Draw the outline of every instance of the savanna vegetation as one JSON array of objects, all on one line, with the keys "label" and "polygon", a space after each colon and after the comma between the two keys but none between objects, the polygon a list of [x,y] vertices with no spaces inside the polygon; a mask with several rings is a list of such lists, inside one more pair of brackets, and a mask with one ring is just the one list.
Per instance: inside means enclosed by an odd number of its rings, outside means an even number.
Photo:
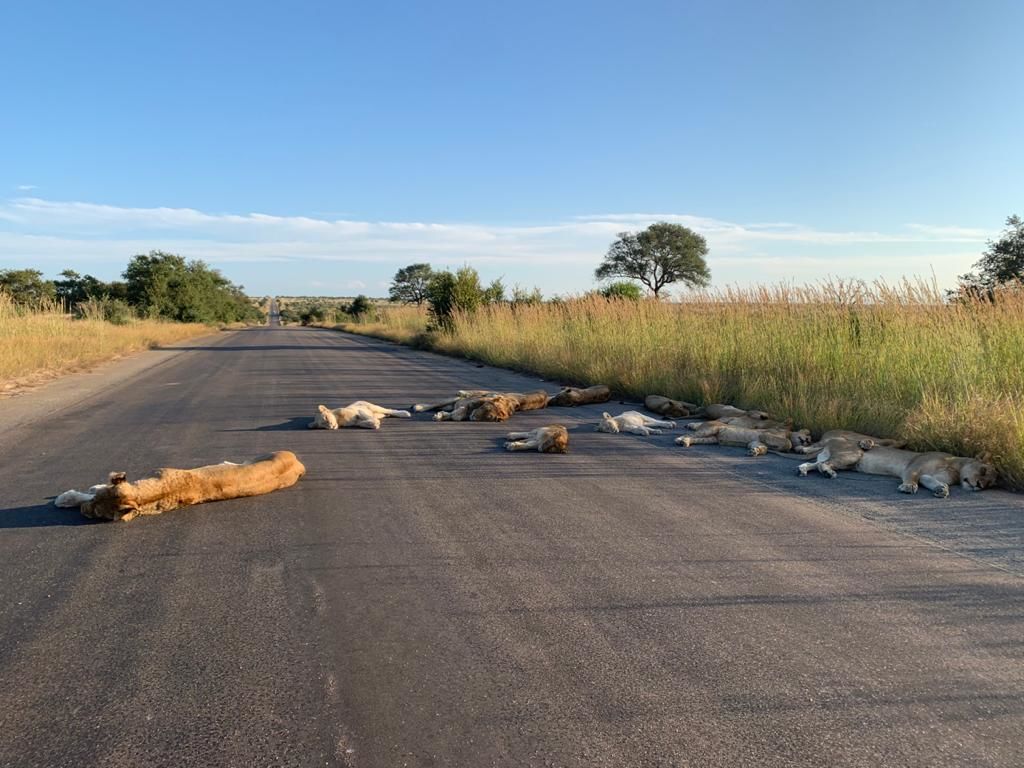
[{"label": "savanna vegetation", "polygon": [[133,257],[123,273],[124,280],[107,282],[66,269],[55,279],[46,279],[38,269],[0,269],[0,381],[6,390],[84,367],[116,356],[211,332],[211,325],[262,322],[266,312],[219,272],[200,261],[188,261],[177,255],[157,251]]},{"label": "savanna vegetation", "polygon": [[210,333],[211,329],[208,325],[133,318],[114,323],[107,320],[111,306],[99,300],[87,300],[76,305],[76,316],[67,312],[62,304],[46,300],[30,305],[14,302],[10,295],[0,291],[0,393],[10,392],[64,373],[86,368],[108,359],[133,352],[173,343],[188,338]]},{"label": "savanna vegetation", "polygon": [[[543,302],[477,301],[453,307],[442,324],[434,304],[386,308],[341,328],[499,365],[531,371],[550,379],[586,385],[605,382],[620,394],[640,399],[651,392],[697,402],[728,402],[793,417],[798,425],[819,432],[838,427],[909,439],[912,448],[942,450],[962,455],[990,454],[1008,486],[1024,490],[1024,288],[1019,281],[1024,264],[1024,222],[1012,216],[1002,237],[992,243],[958,290],[945,294],[933,283],[906,281],[897,285],[836,280],[810,287],[781,286],[713,291],[697,288],[675,302],[641,298],[622,280],[582,297]],[[700,286],[707,276],[695,261],[683,282]],[[665,271],[650,272],[651,293]]]}]

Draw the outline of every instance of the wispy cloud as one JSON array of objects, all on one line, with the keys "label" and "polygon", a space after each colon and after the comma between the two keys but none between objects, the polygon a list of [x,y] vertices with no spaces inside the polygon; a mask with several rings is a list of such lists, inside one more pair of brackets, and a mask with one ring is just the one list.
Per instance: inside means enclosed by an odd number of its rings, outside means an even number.
[{"label": "wispy cloud", "polygon": [[[993,232],[968,227],[911,223],[892,232],[828,230],[790,222],[741,223],[684,213],[605,213],[519,226],[451,222],[369,221],[318,216],[282,216],[258,212],[244,214],[208,212],[190,208],[143,208],[22,197],[0,202],[0,261],[30,260],[66,264],[70,258],[121,264],[132,254],[160,248],[216,264],[274,262],[310,263],[357,262],[393,265],[420,259],[437,264],[479,263],[526,270],[563,265],[587,277],[618,232],[640,229],[656,221],[672,221],[692,228],[708,238],[713,273],[728,277],[730,271],[757,270],[748,277],[774,279],[782,274],[798,279],[806,273],[849,274],[870,277],[901,262],[905,273],[935,270],[964,271]],[[348,283],[355,290],[367,287],[363,280]],[[852,257],[850,246],[860,246]]]},{"label": "wispy cloud", "polygon": [[22,184],[24,185],[18,185],[14,188],[20,192],[29,192],[37,189],[37,185]]}]

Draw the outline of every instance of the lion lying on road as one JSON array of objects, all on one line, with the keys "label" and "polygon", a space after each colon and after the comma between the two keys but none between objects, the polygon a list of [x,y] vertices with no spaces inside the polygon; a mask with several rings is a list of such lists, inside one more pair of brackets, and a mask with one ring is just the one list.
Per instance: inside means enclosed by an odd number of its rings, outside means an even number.
[{"label": "lion lying on road", "polygon": [[389,409],[364,401],[356,401],[347,406],[332,410],[321,404],[317,406],[318,412],[313,421],[309,423],[308,428],[313,429],[337,429],[350,426],[371,429],[379,429],[383,418],[388,417],[412,418],[408,411]]},{"label": "lion lying on road", "polygon": [[645,436],[662,433],[660,428],[673,429],[677,426],[674,421],[663,421],[657,420],[637,411],[627,411],[617,416],[612,416],[606,412],[602,414],[602,419],[596,427],[596,431],[611,433],[627,432]]},{"label": "lion lying on road", "polygon": [[745,415],[741,416],[726,417],[717,420],[687,424],[687,428],[696,432],[693,436],[684,435],[676,439],[676,444],[688,447],[693,445],[710,444],[747,447],[749,454],[753,456],[765,455],[769,450],[788,451],[799,445],[804,445],[811,442],[811,436],[808,430],[792,431],[792,421],[777,421]]},{"label": "lion lying on road", "polygon": [[411,408],[415,412],[438,410],[433,420],[501,422],[509,419],[516,412],[542,409],[546,407],[548,402],[548,394],[542,390],[526,393],[507,392],[503,393],[484,390],[459,391],[457,397],[433,404],[416,404]]},{"label": "lion lying on road", "polygon": [[506,438],[505,449],[509,451],[523,451],[536,450],[542,453],[567,453],[569,438],[567,430],[564,426],[556,424],[540,427],[528,432],[512,432],[507,434]]},{"label": "lion lying on road", "polygon": [[291,451],[277,451],[241,464],[228,462],[191,469],[162,468],[152,477],[129,483],[124,472],[111,473],[108,484],[94,486],[87,492],[67,491],[54,499],[55,506],[68,508],[78,506],[83,515],[90,518],[129,521],[140,515],[155,515],[181,507],[205,502],[265,494],[294,484],[305,474],[305,467]]},{"label": "lion lying on road", "polygon": [[683,401],[675,400],[659,395],[649,395],[645,398],[644,405],[646,409],[663,416],[674,418],[685,418],[693,415],[701,409],[695,404]]},{"label": "lion lying on road", "polygon": [[571,407],[584,405],[604,403],[610,399],[611,393],[609,387],[602,385],[596,385],[585,389],[565,387],[558,393],[550,397],[548,401],[548,407]]},{"label": "lion lying on road", "polygon": [[798,468],[799,475],[806,476],[813,468],[829,478],[835,478],[839,470],[851,469],[862,473],[896,477],[902,480],[897,490],[904,493],[917,493],[920,484],[932,491],[935,497],[948,498],[950,486],[959,483],[964,490],[975,491],[995,486],[998,478],[995,468],[983,459],[957,457],[941,452],[920,453],[886,445],[897,441],[880,441],[868,436],[838,430],[824,435],[819,447],[809,447],[818,451],[814,461],[803,463]]}]

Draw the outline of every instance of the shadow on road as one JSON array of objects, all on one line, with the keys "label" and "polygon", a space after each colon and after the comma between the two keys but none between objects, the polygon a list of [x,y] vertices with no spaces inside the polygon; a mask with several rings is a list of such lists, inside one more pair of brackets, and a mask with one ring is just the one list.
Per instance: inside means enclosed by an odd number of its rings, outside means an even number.
[{"label": "shadow on road", "polygon": [[32,528],[54,526],[69,526],[90,525],[102,522],[84,517],[77,509],[57,508],[51,503],[37,505],[0,509],[0,529]]},{"label": "shadow on road", "polygon": [[308,424],[313,420],[311,415],[299,417],[294,417],[279,423],[266,425],[245,429],[233,429],[219,430],[223,432],[264,432],[300,430],[304,431],[308,429]]}]

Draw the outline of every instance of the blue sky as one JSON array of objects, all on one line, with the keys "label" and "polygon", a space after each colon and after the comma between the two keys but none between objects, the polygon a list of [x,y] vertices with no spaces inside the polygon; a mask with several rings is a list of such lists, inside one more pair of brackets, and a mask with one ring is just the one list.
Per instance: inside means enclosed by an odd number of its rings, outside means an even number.
[{"label": "blue sky", "polygon": [[476,266],[483,276],[559,293],[589,289],[594,268],[617,232],[661,220],[679,221],[707,235],[714,284],[934,275],[945,286],[970,266],[1010,213],[1024,213],[1024,155],[1021,151],[1024,4],[1016,2],[679,2],[195,3],[41,2],[0,5],[0,62],[6,77],[0,96],[0,267],[36,266],[51,276],[66,266],[107,279],[117,276],[133,253],[159,248],[208,261],[255,294],[382,294],[394,270],[413,261]]}]

